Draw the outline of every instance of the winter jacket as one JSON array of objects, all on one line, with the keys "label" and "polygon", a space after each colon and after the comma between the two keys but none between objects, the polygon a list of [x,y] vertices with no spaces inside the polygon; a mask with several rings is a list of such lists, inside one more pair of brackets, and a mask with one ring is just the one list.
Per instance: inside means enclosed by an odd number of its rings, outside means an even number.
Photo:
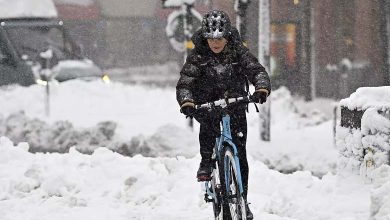
[{"label": "winter jacket", "polygon": [[229,41],[223,51],[218,54],[214,54],[209,47],[207,41],[202,34],[202,30],[197,31],[192,38],[195,48],[187,58],[185,63],[180,73],[180,77],[176,87],[176,92],[177,100],[180,105],[188,101],[200,104],[228,97],[235,97],[247,95],[246,86],[248,80],[253,84],[256,90],[261,89],[266,89],[270,94],[271,90],[270,79],[265,69],[243,44],[237,29],[233,28],[229,36],[225,38]]}]

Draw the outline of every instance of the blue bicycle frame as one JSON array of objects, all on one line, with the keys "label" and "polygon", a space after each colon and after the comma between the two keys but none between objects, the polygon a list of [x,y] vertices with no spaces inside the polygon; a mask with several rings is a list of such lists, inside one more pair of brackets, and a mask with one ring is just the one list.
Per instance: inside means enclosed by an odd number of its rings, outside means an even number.
[{"label": "blue bicycle frame", "polygon": [[[216,157],[217,161],[220,161],[221,157],[221,153],[224,148],[226,143],[232,147],[234,160],[235,160],[237,175],[239,189],[241,194],[243,193],[243,187],[240,167],[237,148],[235,144],[233,143],[232,138],[230,127],[230,117],[228,114],[224,114],[222,118],[222,125],[221,134],[220,136],[216,138]],[[229,186],[230,169],[226,169],[224,172],[226,188],[226,189],[228,193]],[[208,195],[213,198],[216,195],[210,191],[208,186],[209,182],[210,181],[206,181],[205,184],[206,190]],[[228,167],[228,158],[224,158],[224,162],[225,166],[223,167]]]}]

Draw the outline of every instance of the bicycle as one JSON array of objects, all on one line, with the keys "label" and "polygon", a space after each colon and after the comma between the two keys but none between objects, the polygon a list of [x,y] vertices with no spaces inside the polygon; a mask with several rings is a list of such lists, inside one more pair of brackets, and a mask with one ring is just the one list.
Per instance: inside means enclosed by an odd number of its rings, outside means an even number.
[{"label": "bicycle", "polygon": [[213,209],[215,220],[246,220],[246,202],[243,196],[243,186],[237,148],[233,142],[230,127],[230,117],[227,110],[227,107],[233,104],[246,104],[254,102],[250,96],[248,96],[235,98],[223,99],[195,106],[195,110],[206,109],[219,112],[221,116],[220,121],[221,127],[220,134],[216,139],[216,143],[213,151],[212,160],[213,161],[211,179],[210,181],[205,181],[205,202],[213,202]]}]

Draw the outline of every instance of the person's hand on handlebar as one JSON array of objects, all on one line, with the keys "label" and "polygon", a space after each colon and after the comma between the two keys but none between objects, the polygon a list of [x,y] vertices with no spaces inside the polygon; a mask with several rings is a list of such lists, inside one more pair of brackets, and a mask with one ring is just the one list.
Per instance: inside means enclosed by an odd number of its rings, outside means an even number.
[{"label": "person's hand on handlebar", "polygon": [[180,112],[184,114],[186,116],[192,116],[194,114],[195,110],[195,104],[193,102],[187,101],[182,104],[180,108]]},{"label": "person's hand on handlebar", "polygon": [[269,93],[267,89],[259,89],[257,90],[253,93],[252,98],[254,102],[262,104],[266,102],[267,98]]}]

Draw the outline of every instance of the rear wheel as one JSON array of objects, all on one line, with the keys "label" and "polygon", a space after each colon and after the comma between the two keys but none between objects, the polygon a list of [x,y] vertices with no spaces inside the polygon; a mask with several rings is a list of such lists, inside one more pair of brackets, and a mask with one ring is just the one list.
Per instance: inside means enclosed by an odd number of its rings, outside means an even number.
[{"label": "rear wheel", "polygon": [[242,181],[237,169],[239,169],[238,165],[234,157],[231,147],[226,147],[224,152],[223,163],[223,169],[224,173],[223,184],[226,188],[225,193],[225,198],[224,209],[230,213],[230,216],[223,219],[242,220],[246,220],[246,211],[245,200],[241,192],[240,193],[239,181]]}]

